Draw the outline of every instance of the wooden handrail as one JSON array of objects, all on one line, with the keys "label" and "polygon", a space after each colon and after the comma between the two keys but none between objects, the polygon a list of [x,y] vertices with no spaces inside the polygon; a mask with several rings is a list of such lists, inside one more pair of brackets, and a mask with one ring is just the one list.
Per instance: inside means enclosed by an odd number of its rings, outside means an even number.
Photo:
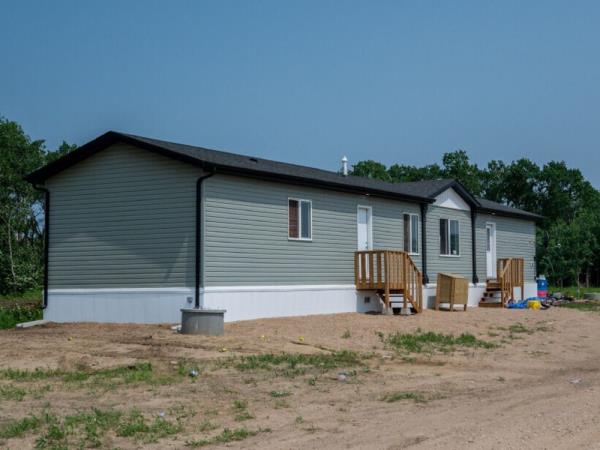
[{"label": "wooden handrail", "polygon": [[355,282],[357,290],[375,290],[383,293],[384,301],[387,308],[390,304],[390,295],[394,292],[402,292],[405,300],[411,303],[417,312],[422,311],[422,279],[421,272],[407,253],[403,251],[380,249],[382,250],[355,251]]},{"label": "wooden handrail", "polygon": [[505,306],[508,300],[512,298],[516,287],[520,287],[522,300],[524,296],[524,258],[498,258],[497,263],[498,281],[501,288],[501,295],[502,305]]}]

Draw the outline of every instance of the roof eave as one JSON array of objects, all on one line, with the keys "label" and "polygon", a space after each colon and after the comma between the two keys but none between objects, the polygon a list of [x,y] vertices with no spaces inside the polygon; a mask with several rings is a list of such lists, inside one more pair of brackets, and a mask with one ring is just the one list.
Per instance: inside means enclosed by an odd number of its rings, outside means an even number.
[{"label": "roof eave", "polygon": [[201,161],[191,157],[145,142],[136,139],[127,135],[113,131],[109,131],[56,160],[32,172],[24,177],[25,180],[33,184],[43,183],[48,178],[86,159],[96,153],[117,142],[122,142],[137,146],[161,155],[180,160],[194,165],[201,166]]},{"label": "roof eave", "polygon": [[224,173],[248,176],[276,181],[291,182],[309,186],[324,187],[341,191],[409,201],[419,203],[430,203],[434,201],[427,197],[416,196],[396,192],[324,181],[310,178],[279,174],[265,171],[248,169],[207,162],[136,138],[125,134],[113,131],[109,131],[104,134],[51,163],[25,176],[25,180],[33,184],[40,184],[44,182],[50,177],[68,168],[117,142],[121,142],[139,147],[155,153],[200,167],[206,170]]},{"label": "roof eave", "polygon": [[534,213],[522,213],[518,211],[508,211],[498,210],[490,208],[479,207],[477,210],[479,212],[488,214],[522,219],[526,220],[539,222],[545,219],[545,217]]}]

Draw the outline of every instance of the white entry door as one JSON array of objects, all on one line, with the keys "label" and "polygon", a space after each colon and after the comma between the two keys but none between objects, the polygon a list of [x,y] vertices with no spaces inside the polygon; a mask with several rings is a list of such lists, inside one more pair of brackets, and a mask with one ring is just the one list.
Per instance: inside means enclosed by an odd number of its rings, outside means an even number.
[{"label": "white entry door", "polygon": [[371,207],[358,206],[357,223],[357,248],[359,251],[368,250],[372,249],[371,232]]},{"label": "white entry door", "polygon": [[497,273],[496,242],[496,223],[486,223],[486,256],[487,278],[497,278]]}]

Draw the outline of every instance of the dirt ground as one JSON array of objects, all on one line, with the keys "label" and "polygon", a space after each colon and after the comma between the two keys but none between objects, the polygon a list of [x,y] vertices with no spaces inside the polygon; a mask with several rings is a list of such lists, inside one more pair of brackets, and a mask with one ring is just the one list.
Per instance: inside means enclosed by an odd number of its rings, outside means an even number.
[{"label": "dirt ground", "polygon": [[[347,314],[256,320],[227,324],[225,337],[213,338],[177,335],[167,326],[76,324],[50,324],[29,329],[0,331],[0,431],[29,416],[41,417],[50,410],[57,420],[96,408],[103,410],[138,411],[150,422],[160,416],[179,428],[163,433],[144,430],[126,437],[127,428],[109,428],[94,443],[88,428],[70,430],[66,424],[54,438],[49,424],[0,439],[0,448],[65,448],[94,445],[106,448],[161,448],[212,447],[277,449],[344,448],[399,449],[600,449],[600,314],[551,307],[549,311],[478,309],[461,312],[429,311],[410,317]],[[470,333],[496,348],[455,346],[443,352],[407,352],[386,344],[386,337],[396,332],[413,333],[419,331],[452,334]],[[245,367],[238,364],[241,356],[273,353],[333,355],[340,351],[354,351],[360,361],[294,371],[295,366],[276,363]],[[148,362],[153,366],[149,378],[120,379],[119,372],[106,376],[106,370]],[[30,376],[37,367],[47,375]],[[190,376],[191,367],[198,368],[199,376]]]}]

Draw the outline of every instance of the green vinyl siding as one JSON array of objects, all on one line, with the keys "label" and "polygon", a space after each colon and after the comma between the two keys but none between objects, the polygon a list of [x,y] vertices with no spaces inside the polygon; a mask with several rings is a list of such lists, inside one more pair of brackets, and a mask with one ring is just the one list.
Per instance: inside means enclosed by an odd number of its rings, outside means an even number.
[{"label": "green vinyl siding", "polygon": [[[429,279],[431,283],[436,283],[437,275],[440,272],[448,272],[464,276],[471,282],[472,280],[472,261],[471,220],[470,211],[454,209],[430,205],[427,214],[427,246],[428,253],[427,266]],[[459,224],[459,256],[449,256],[440,254],[440,219],[445,219],[458,220]]]},{"label": "green vinyl siding", "polygon": [[[204,268],[206,286],[323,284],[354,284],[354,252],[357,247],[357,205],[371,206],[373,215],[372,223],[373,247],[401,249],[403,245],[402,212],[419,212],[419,205],[307,187],[232,176],[217,175],[206,180],[204,184]],[[312,201],[312,241],[288,240],[288,198],[303,199]]]},{"label": "green vinyl siding", "polygon": [[478,214],[476,221],[477,268],[478,277],[481,282],[485,281],[487,277],[486,256],[486,223],[491,222],[496,224],[496,246],[497,258],[522,257],[525,259],[525,282],[531,282],[535,281],[535,233],[536,231],[535,222],[521,219],[485,214]]},{"label": "green vinyl siding", "polygon": [[46,184],[51,193],[49,261],[49,289],[68,288],[194,287],[195,181],[201,174],[197,168],[132,146],[116,144],[49,179]]}]

